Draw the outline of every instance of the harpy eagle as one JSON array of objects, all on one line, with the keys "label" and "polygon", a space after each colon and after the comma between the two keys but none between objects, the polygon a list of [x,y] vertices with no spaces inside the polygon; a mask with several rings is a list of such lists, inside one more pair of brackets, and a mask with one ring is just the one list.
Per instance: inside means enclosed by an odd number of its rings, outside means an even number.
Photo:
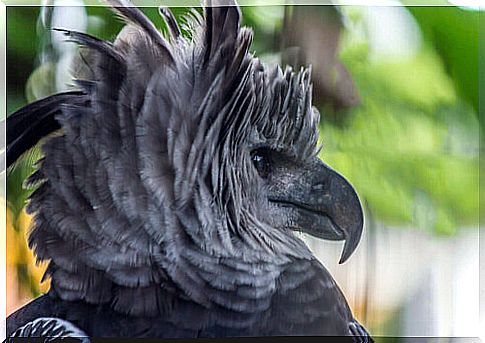
[{"label": "harpy eagle", "polygon": [[358,245],[363,227],[361,203],[349,182],[318,159],[318,111],[312,107],[311,71],[265,66],[249,52],[253,32],[241,26],[239,7],[207,3],[202,15],[194,11],[187,17],[191,38],[184,37],[169,9],[160,9],[169,30],[165,38],[139,10],[122,0],[108,0],[115,10],[127,23],[113,44],[82,33],[61,30],[69,39],[89,50],[89,57],[75,80],[75,89],[47,97],[20,110],[7,119],[7,161],[9,165],[44,137],[38,170],[27,180],[35,190],[28,203],[28,210],[35,218],[28,242],[39,261],[47,261],[51,287],[47,295],[41,296],[7,318],[7,335],[21,336],[158,337],[207,337],[297,335],[353,336],[358,340],[369,340],[366,330],[355,320],[340,288],[295,232],[304,232],[323,239],[345,240],[341,261],[346,261]]}]

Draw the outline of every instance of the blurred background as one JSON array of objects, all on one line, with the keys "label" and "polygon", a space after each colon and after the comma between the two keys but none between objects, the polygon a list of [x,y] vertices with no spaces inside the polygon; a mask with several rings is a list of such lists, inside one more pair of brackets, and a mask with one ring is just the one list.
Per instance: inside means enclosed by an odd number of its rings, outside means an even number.
[{"label": "blurred background", "polygon": [[[332,273],[343,290],[356,316],[374,336],[404,336],[477,337],[485,323],[479,323],[479,163],[478,74],[479,12],[476,8],[453,6],[445,1],[441,7],[404,7],[392,0],[378,6],[249,6],[242,9],[245,24],[255,30],[253,49],[264,62],[294,65],[312,65],[315,104],[321,112],[322,159],[349,179],[360,195],[366,214],[365,232],[358,250],[345,265],[337,265],[342,244],[302,237]],[[44,7],[7,7],[7,114],[30,102],[67,88],[70,82],[69,70],[78,48],[48,29],[54,27],[75,29],[112,41],[123,24],[104,7],[85,7],[82,0],[69,0],[70,7],[55,7],[59,0],[49,0]],[[36,152],[7,173],[7,297],[5,306],[8,314],[49,289],[49,281],[40,282],[45,265],[36,265],[25,241],[31,220],[23,209],[30,191],[22,187],[23,180],[34,170],[33,163],[40,155]],[[155,7],[142,9],[161,30],[166,30]],[[172,9],[181,23],[187,8],[177,7]]]}]

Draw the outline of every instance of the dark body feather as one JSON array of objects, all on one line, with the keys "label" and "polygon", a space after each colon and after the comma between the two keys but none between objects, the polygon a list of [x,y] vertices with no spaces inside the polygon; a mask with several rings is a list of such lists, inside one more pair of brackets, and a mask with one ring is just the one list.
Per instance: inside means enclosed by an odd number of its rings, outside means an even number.
[{"label": "dark body feather", "polygon": [[[301,240],[292,234],[297,209],[284,211],[285,224],[278,222],[281,216],[267,214],[280,209],[281,198],[269,203],[265,192],[268,187],[253,165],[251,154],[262,146],[295,161],[297,167],[316,164],[318,113],[311,107],[311,88],[309,71],[265,67],[248,52],[252,31],[240,27],[240,13],[237,7],[206,7],[203,18],[195,12],[190,22],[194,30],[192,39],[184,38],[168,10],[161,10],[171,33],[168,42],[137,9],[113,0],[116,11],[129,22],[113,44],[82,34],[64,31],[68,39],[89,48],[91,64],[76,78],[79,90],[45,99],[12,116],[8,124],[8,144],[14,160],[44,136],[61,128],[61,132],[41,145],[44,157],[37,172],[28,181],[36,188],[27,208],[35,217],[29,242],[39,260],[49,262],[47,274],[52,279],[50,292],[10,316],[7,321],[8,334],[38,317],[55,317],[69,321],[91,336],[164,337],[201,337],[291,335],[365,335],[353,318],[345,299],[330,275]],[[335,225],[347,222],[345,213],[361,215],[358,199],[352,195],[348,203],[357,204],[353,212],[342,212]],[[42,129],[41,134],[33,135],[21,125],[30,117]],[[350,193],[351,187],[321,165],[337,186]],[[333,239],[343,238],[338,231]]]},{"label": "dark body feather", "polygon": [[[247,312],[231,311],[221,306],[206,309],[188,300],[172,298],[172,307],[158,317],[134,317],[123,315],[106,306],[89,305],[84,302],[66,302],[47,295],[37,299],[9,317],[7,324],[7,336],[17,328],[39,317],[57,317],[68,321],[79,327],[91,337],[153,337],[176,338],[259,336],[284,335],[321,335],[344,336],[352,334],[350,330],[352,326],[361,327],[353,320],[345,300],[332,279],[317,261],[293,263],[281,277],[281,285],[273,296],[267,308]],[[358,337],[357,341],[366,341],[367,337]],[[169,294],[160,293],[166,299],[172,296]],[[363,328],[359,335],[366,334]]]}]

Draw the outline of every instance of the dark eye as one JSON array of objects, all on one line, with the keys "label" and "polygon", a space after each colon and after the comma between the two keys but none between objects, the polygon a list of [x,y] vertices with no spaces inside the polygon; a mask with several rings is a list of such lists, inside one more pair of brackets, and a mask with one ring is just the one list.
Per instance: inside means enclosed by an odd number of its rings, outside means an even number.
[{"label": "dark eye", "polygon": [[259,174],[262,178],[266,178],[268,177],[271,170],[270,155],[268,150],[266,149],[256,149],[251,153],[252,161]]}]

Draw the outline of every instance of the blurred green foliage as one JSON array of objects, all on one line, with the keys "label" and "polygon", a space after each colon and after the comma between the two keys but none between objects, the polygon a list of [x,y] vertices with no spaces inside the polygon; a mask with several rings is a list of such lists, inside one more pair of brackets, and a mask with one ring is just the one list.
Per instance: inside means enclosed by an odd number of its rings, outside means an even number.
[{"label": "blurred green foliage", "polygon": [[[350,36],[357,33],[347,32],[348,37],[341,51],[341,59],[350,71],[363,100],[362,107],[353,109],[348,121],[344,127],[323,124],[323,136],[326,147],[322,155],[329,163],[349,177],[376,218],[389,224],[412,227],[446,235],[454,234],[460,226],[478,226],[478,152],[479,128],[477,112],[473,100],[479,90],[463,80],[477,78],[477,59],[471,57],[476,51],[463,51],[463,56],[455,59],[443,56],[435,46],[433,38],[428,36],[416,56],[402,60],[384,60],[374,61],[370,59],[367,42]],[[457,28],[451,23],[453,16],[460,17],[462,10],[455,8],[432,8],[432,15],[429,8],[413,8],[411,13],[416,14],[425,30],[433,23],[444,31]],[[445,43],[451,45],[460,37],[470,49],[478,44],[478,35],[469,35],[469,30],[458,30],[448,36],[450,41]],[[444,35],[438,39],[441,45],[445,39]],[[454,66],[452,73],[448,66]]]},{"label": "blurred green foliage", "polygon": [[410,7],[409,9],[418,22],[424,34],[427,43],[435,48],[439,54],[445,65],[448,73],[451,77],[460,95],[473,106],[477,114],[479,105],[478,86],[479,28],[479,11],[465,10],[454,7],[443,7],[438,10],[432,7]]},{"label": "blurred green foliage", "polygon": [[[409,9],[422,31],[424,39],[418,52],[410,58],[373,60],[370,55],[369,40],[366,32],[349,28],[360,26],[362,8],[347,7],[342,10],[347,26],[340,49],[340,59],[349,70],[362,98],[361,106],[348,110],[343,123],[329,122],[330,109],[322,108],[321,132],[324,145],[321,157],[351,180],[373,217],[387,224],[403,227],[411,227],[439,234],[452,235],[461,227],[477,226],[478,222],[478,45],[478,13],[450,7],[413,7]],[[47,89],[41,84],[49,79],[52,70],[43,64],[30,77],[36,61],[39,37],[33,29],[39,12],[38,8],[10,7],[8,12],[7,35],[8,45],[7,57],[9,66],[15,65],[8,73],[8,113],[28,102],[40,96],[36,89]],[[278,6],[272,7],[243,7],[244,23],[255,30],[253,49],[264,60],[273,62],[278,59],[279,33],[283,24],[284,7]],[[114,39],[122,26],[122,22],[103,7],[88,7],[88,32],[104,39]],[[27,194],[21,187],[21,181],[33,170],[30,163],[25,163],[8,175],[8,199],[15,213],[19,213]],[[145,12],[161,30],[165,29],[156,8],[144,8]],[[186,8],[174,8],[175,15],[181,21]],[[25,84],[31,84],[26,93]]]}]

